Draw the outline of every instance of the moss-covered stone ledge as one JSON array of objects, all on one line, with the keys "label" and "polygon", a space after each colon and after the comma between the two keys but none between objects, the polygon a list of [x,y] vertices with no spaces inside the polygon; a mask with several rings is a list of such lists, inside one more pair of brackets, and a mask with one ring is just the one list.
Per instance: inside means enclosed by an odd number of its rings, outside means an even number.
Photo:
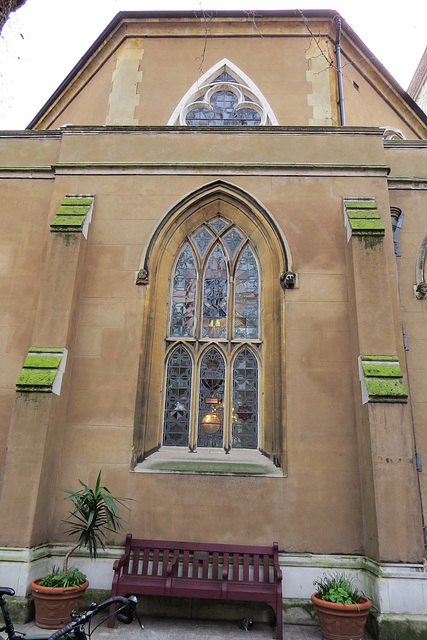
[{"label": "moss-covered stone ledge", "polygon": [[67,194],[61,204],[53,220],[50,225],[51,232],[81,232],[86,238],[88,227],[91,221],[93,208],[94,195],[72,194]]},{"label": "moss-covered stone ledge", "polygon": [[63,373],[65,372],[67,353],[67,349],[51,348],[31,347],[24,363],[23,368],[16,382],[16,391],[25,393],[38,392],[60,394]]},{"label": "moss-covered stone ledge", "polygon": [[385,229],[377,209],[374,198],[343,198],[345,223],[347,230],[347,241],[352,236],[375,236],[379,238],[383,237],[385,233]]},{"label": "moss-covered stone ledge", "polygon": [[361,383],[362,393],[362,403],[373,402],[397,402],[406,403],[408,395],[399,362],[397,356],[375,355],[363,355],[359,357],[359,375]]}]

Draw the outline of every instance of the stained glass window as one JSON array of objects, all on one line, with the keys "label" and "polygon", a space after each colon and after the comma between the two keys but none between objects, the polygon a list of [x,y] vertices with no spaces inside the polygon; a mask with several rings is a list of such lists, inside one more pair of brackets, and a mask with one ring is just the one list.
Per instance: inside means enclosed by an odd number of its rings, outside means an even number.
[{"label": "stained glass window", "polygon": [[258,266],[254,255],[250,247],[247,245],[238,261],[235,273],[235,292],[234,315],[234,338],[243,339],[259,339],[259,281]]},{"label": "stained glass window", "polygon": [[193,236],[193,238],[200,256],[203,257],[205,254],[207,249],[211,243],[214,237],[212,233],[205,227],[201,227]]},{"label": "stained glass window", "polygon": [[165,404],[164,417],[163,440],[163,445],[184,446],[188,446],[189,440],[190,407],[191,395],[192,360],[187,350],[181,344],[174,349],[169,357],[167,367]]},{"label": "stained glass window", "polygon": [[255,109],[248,107],[238,108],[239,98],[234,92],[226,89],[220,89],[212,94],[209,101],[210,109],[203,106],[194,108],[189,111],[186,116],[186,123],[189,125],[238,125],[255,126],[261,124],[261,115]]},{"label": "stained glass window", "polygon": [[229,226],[230,223],[223,219],[219,217],[216,217],[216,218],[209,220],[208,224],[219,234],[225,227]]},{"label": "stained glass window", "polygon": [[216,347],[211,347],[204,356],[201,363],[200,370],[199,407],[198,434],[197,443],[198,447],[223,447],[223,441],[224,395],[225,379],[225,365],[224,358]]},{"label": "stained glass window", "polygon": [[233,395],[232,418],[232,447],[251,449],[257,448],[258,444],[258,364],[255,356],[249,348],[245,347],[239,351],[234,361],[233,370]]},{"label": "stained glass window", "polygon": [[[171,284],[171,320],[167,343],[177,342],[167,359],[165,375],[166,381],[163,438],[163,445],[211,448],[232,447],[253,449],[258,447],[258,365],[258,360],[253,350],[244,342],[256,340],[256,350],[260,343],[260,272],[253,248],[249,245],[249,238],[236,224],[218,214],[204,222],[190,233],[177,259]],[[212,344],[203,352],[206,340],[221,340],[221,346]],[[193,407],[191,412],[191,397],[192,379],[194,384]],[[226,384],[231,385],[230,394],[225,395]],[[233,360],[236,347],[238,351]]]},{"label": "stained glass window", "polygon": [[227,323],[227,303],[228,275],[225,257],[221,247],[218,243],[212,251],[208,259],[203,282],[203,314],[202,337],[215,338],[226,338],[227,332],[226,321]]},{"label": "stained glass window", "polygon": [[224,235],[224,241],[232,258],[234,256],[237,250],[241,245],[244,239],[241,233],[237,229],[233,228]]},{"label": "stained glass window", "polygon": [[173,279],[171,309],[170,335],[174,337],[192,337],[194,333],[195,307],[197,279],[196,265],[193,252],[187,243],[181,252],[176,265]]}]

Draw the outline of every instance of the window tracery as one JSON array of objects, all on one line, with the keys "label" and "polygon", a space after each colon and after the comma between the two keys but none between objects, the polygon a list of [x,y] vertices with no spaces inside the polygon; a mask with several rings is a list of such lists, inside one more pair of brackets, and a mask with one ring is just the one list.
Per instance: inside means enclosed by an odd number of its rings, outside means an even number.
[{"label": "window tracery", "polygon": [[[243,448],[256,449],[258,445],[259,364],[250,342],[254,340],[256,349],[260,346],[259,268],[255,254],[245,234],[233,223],[219,215],[206,221],[187,237],[176,261],[171,282],[171,306],[168,341],[171,347],[166,363],[166,387],[162,445],[219,448]],[[196,393],[197,402],[191,411],[193,389]],[[198,291],[197,281],[201,283]]]},{"label": "window tracery", "polygon": [[228,60],[224,59],[215,65],[200,78],[194,84],[187,92],[176,108],[169,121],[168,125],[195,126],[256,126],[278,124],[273,112],[270,106],[262,93],[249,77]]}]

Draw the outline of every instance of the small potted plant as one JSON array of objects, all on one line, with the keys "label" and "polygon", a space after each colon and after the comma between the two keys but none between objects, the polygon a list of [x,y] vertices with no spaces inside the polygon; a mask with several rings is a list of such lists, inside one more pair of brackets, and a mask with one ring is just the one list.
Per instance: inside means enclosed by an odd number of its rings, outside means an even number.
[{"label": "small potted plant", "polygon": [[101,470],[93,490],[80,480],[82,487],[79,491],[62,490],[68,494],[65,499],[71,500],[72,508],[64,523],[68,525],[67,534],[71,536],[79,535],[78,541],[67,553],[64,559],[62,571],[55,567],[49,575],[32,581],[31,588],[35,604],[36,616],[36,625],[42,628],[55,629],[65,625],[71,620],[70,615],[71,611],[78,609],[81,599],[89,584],[85,575],[75,568],[68,568],[69,559],[72,553],[78,548],[87,548],[91,558],[96,558],[100,547],[104,549],[104,540],[107,531],[114,532],[122,528],[122,521],[118,511],[119,505],[123,506],[126,499],[113,496],[107,488],[101,485]]},{"label": "small potted plant", "polygon": [[335,638],[354,640],[363,640],[364,629],[369,611],[371,607],[371,601],[359,592],[354,586],[351,578],[344,573],[340,574],[336,572],[317,579],[313,583],[317,590],[311,597],[319,619],[322,636],[322,640],[331,640]]}]

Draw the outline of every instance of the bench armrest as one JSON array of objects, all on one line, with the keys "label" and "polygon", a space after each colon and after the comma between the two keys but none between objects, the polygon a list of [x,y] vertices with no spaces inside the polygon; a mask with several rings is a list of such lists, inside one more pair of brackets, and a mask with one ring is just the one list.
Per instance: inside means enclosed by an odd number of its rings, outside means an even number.
[{"label": "bench armrest", "polygon": [[179,563],[179,550],[175,550],[173,556],[172,560],[168,563],[166,571],[166,594],[169,595],[171,594],[173,577],[174,574],[177,574]]},{"label": "bench armrest", "polygon": [[122,557],[114,562],[113,567],[114,572],[118,573],[124,566],[128,566],[129,564],[130,559],[130,555],[129,553],[125,553]]},{"label": "bench armrest", "polygon": [[174,570],[178,568],[179,554],[179,550],[175,550],[173,556],[172,560],[168,563],[166,572],[167,576],[172,576]]}]

